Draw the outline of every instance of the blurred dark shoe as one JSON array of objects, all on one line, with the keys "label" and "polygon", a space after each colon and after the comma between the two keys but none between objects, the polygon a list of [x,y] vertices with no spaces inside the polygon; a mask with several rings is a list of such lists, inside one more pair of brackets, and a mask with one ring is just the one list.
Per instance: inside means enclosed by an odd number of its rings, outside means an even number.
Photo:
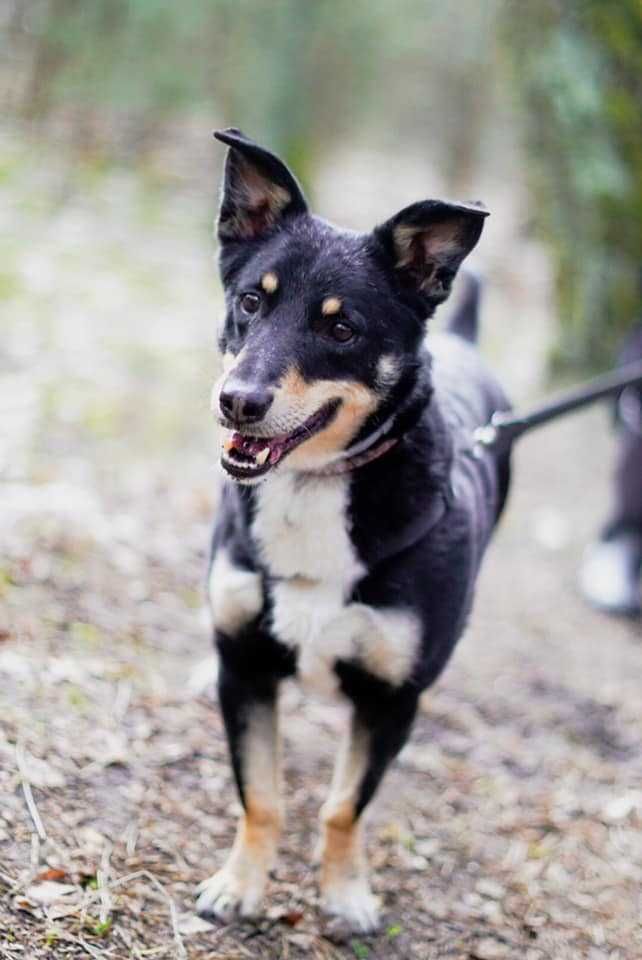
[{"label": "blurred dark shoe", "polygon": [[580,589],[590,604],[601,611],[615,615],[636,617],[641,615],[640,576],[642,568],[642,535],[634,532],[622,532],[608,539],[599,541],[587,548],[580,571],[579,580]]}]

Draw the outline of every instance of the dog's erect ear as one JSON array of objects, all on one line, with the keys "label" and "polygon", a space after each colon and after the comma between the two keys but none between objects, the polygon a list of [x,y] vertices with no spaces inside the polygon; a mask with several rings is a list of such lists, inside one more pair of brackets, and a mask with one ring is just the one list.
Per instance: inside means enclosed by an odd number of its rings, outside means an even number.
[{"label": "dog's erect ear", "polygon": [[259,237],[276,227],[283,218],[307,212],[307,204],[298,183],[285,164],[269,151],[248,139],[238,129],[231,128],[213,133],[216,138],[230,147],[226,161],[223,187],[217,229],[221,242]]},{"label": "dog's erect ear", "polygon": [[449,294],[452,281],[461,263],[475,246],[481,234],[484,220],[489,211],[481,204],[427,200],[409,206],[374,230],[374,234],[383,246],[403,282],[418,293],[423,294],[433,307],[445,300]]}]

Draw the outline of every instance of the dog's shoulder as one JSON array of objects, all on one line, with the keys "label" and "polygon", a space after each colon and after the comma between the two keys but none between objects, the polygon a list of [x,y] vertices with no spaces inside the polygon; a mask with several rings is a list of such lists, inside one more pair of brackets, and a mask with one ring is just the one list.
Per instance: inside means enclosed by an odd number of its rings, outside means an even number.
[{"label": "dog's shoulder", "polygon": [[426,344],[432,359],[432,380],[437,401],[452,430],[468,430],[485,425],[494,411],[510,409],[510,403],[498,380],[489,369],[478,349],[457,335],[446,332],[431,334],[427,337]]}]

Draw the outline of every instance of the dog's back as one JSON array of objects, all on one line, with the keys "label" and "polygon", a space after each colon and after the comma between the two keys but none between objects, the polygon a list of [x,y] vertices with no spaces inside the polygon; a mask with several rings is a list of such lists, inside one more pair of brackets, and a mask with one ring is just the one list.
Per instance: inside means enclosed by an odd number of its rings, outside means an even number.
[{"label": "dog's back", "polygon": [[454,333],[441,333],[428,336],[425,362],[431,366],[432,399],[419,423],[404,438],[398,450],[353,475],[351,490],[352,539],[369,572],[357,587],[356,593],[367,602],[404,605],[411,595],[426,626],[423,655],[414,670],[413,681],[421,690],[439,675],[461,634],[471,608],[476,578],[485,550],[504,505],[509,483],[509,457],[473,451],[474,428],[487,423],[494,411],[511,408],[503,391],[486,367],[476,347]]},{"label": "dog's back", "polygon": [[478,342],[480,305],[482,281],[477,273],[468,268],[461,271],[460,294],[456,302],[452,313],[448,320],[447,330],[468,342],[474,344]]}]

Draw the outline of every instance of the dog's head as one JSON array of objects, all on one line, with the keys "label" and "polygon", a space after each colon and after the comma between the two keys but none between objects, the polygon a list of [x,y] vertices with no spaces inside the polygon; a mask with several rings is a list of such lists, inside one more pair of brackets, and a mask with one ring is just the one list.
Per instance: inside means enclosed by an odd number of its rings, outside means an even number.
[{"label": "dog's head", "polygon": [[327,467],[388,420],[415,389],[426,319],[447,296],[459,266],[478,241],[487,211],[482,205],[428,200],[409,206],[369,234],[342,231],[310,213],[298,182],[282,161],[232,128],[215,135],[229,146],[218,225],[221,273],[225,292],[226,312],[219,338],[225,372],[213,392],[212,403],[223,429],[222,465],[234,479],[250,484],[274,470],[315,471]]}]

